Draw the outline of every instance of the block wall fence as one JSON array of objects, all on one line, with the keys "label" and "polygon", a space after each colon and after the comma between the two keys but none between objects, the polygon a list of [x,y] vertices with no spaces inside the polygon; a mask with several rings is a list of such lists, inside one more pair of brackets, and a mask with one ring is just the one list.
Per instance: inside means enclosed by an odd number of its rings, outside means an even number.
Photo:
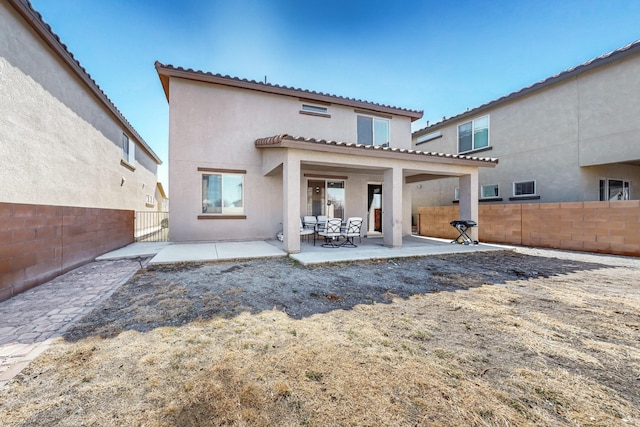
[{"label": "block wall fence", "polygon": [[43,283],[57,276],[93,260],[100,255],[134,242],[134,211],[105,209],[24,204],[0,203],[0,302]]},{"label": "block wall fence", "polygon": [[[478,229],[480,241],[487,242],[580,251],[632,256],[640,256],[640,200],[628,201],[521,204],[483,205],[479,207]],[[455,239],[459,234],[448,222],[459,218],[459,206],[443,206],[441,207],[422,207],[418,209],[419,217],[419,234],[425,236]]]}]

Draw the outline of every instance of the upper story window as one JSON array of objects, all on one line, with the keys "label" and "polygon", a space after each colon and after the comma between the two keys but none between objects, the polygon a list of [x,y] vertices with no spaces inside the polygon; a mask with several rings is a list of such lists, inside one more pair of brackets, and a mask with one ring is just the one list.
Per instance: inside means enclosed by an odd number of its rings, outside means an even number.
[{"label": "upper story window", "polygon": [[388,119],[369,116],[357,115],[357,140],[358,144],[366,145],[389,146],[390,136],[390,123]]},{"label": "upper story window", "polygon": [[307,115],[330,118],[329,109],[330,104],[327,104],[307,102],[303,99],[299,99],[302,101],[301,109],[299,111],[300,114]]},{"label": "upper story window", "polygon": [[462,124],[458,126],[458,152],[461,153],[475,150],[489,146],[489,116],[487,115]]},{"label": "upper story window", "polygon": [[132,165],[135,165],[135,144],[131,142],[127,135],[123,133],[122,141],[123,159]]},{"label": "upper story window", "polygon": [[303,104],[302,106],[302,110],[305,111],[319,113],[327,114],[328,112],[328,108],[326,107],[317,106],[308,104]]}]

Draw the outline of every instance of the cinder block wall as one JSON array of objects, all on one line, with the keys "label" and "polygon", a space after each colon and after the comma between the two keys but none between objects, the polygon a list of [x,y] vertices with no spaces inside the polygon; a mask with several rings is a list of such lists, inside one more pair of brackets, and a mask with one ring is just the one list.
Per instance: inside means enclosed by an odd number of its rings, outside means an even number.
[{"label": "cinder block wall", "polygon": [[[484,205],[479,207],[479,240],[488,242],[613,254],[619,255],[640,256],[640,200],[629,201],[520,204],[498,205]],[[420,235],[444,238],[457,238],[457,232],[448,222],[459,217],[459,210],[457,206],[445,206],[443,207],[422,207],[417,210],[420,215]]]},{"label": "cinder block wall", "polygon": [[100,255],[134,242],[134,212],[126,210],[69,207],[25,204],[0,203],[0,301],[41,284],[72,269],[91,261]]}]

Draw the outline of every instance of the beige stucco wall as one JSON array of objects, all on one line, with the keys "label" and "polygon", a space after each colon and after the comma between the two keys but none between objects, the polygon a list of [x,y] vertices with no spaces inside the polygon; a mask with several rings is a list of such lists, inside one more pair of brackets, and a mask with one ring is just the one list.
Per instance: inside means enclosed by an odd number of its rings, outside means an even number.
[{"label": "beige stucco wall", "polygon": [[[145,206],[145,195],[155,195],[157,163],[137,145],[135,171],[121,165],[122,152],[121,145],[123,128],[108,111],[57,56],[43,42],[9,6],[0,2],[0,77],[0,192],[0,201],[20,203],[140,210],[154,209]],[[128,134],[132,143],[136,142],[133,135]]]},{"label": "beige stucco wall", "polygon": [[[298,98],[171,78],[170,85],[170,133],[169,166],[171,194],[170,240],[175,241],[262,239],[273,238],[283,227],[282,172],[276,171],[266,176],[265,166],[272,161],[278,164],[276,148],[257,149],[254,144],[256,139],[285,133],[290,135],[349,142],[357,142],[357,126],[355,109],[334,104],[328,106],[329,118],[299,114],[303,101]],[[244,209],[247,219],[197,219],[201,212],[201,175],[197,168],[246,169],[244,192]],[[345,189],[345,216],[367,216],[367,182],[382,182],[382,169],[370,172],[348,172],[302,163],[302,173],[348,176]],[[411,143],[410,118],[395,116],[390,121],[391,146],[409,148]],[[344,155],[319,153],[311,157],[319,164],[339,164],[346,161]],[[300,216],[305,215],[307,178],[300,176]],[[377,168],[385,168],[385,160],[374,161]],[[300,153],[301,157],[309,159],[309,153]]]},{"label": "beige stucco wall", "polygon": [[[431,129],[442,132],[442,138],[418,145],[414,136],[414,147],[420,150],[457,153],[457,126],[468,121],[488,114],[490,118],[490,149],[473,155],[499,158],[499,165],[494,169],[481,169],[479,173],[479,185],[498,184],[502,203],[519,203],[508,199],[513,195],[513,182],[535,180],[540,202],[597,201],[599,196],[599,180],[603,178],[619,179],[631,181],[631,198],[640,198],[640,167],[616,162],[640,159],[640,145],[637,138],[640,133],[640,97],[640,55],[604,66],[468,117]],[[456,178],[423,183],[421,189],[413,185],[414,209],[418,206],[448,205],[453,202],[455,188],[459,186]]]}]

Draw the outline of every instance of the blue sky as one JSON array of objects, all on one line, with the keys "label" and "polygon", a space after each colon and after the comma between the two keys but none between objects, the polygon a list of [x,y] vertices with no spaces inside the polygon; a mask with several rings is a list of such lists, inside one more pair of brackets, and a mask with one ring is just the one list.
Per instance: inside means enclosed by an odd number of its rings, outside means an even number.
[{"label": "blue sky", "polygon": [[414,130],[487,102],[639,39],[640,0],[441,1],[257,0],[210,1],[128,0],[31,0],[33,6],[163,161],[158,177],[168,189],[168,106],[154,67],[155,60],[168,64],[261,81],[302,88],[411,109],[424,110],[424,118],[414,124]]}]

